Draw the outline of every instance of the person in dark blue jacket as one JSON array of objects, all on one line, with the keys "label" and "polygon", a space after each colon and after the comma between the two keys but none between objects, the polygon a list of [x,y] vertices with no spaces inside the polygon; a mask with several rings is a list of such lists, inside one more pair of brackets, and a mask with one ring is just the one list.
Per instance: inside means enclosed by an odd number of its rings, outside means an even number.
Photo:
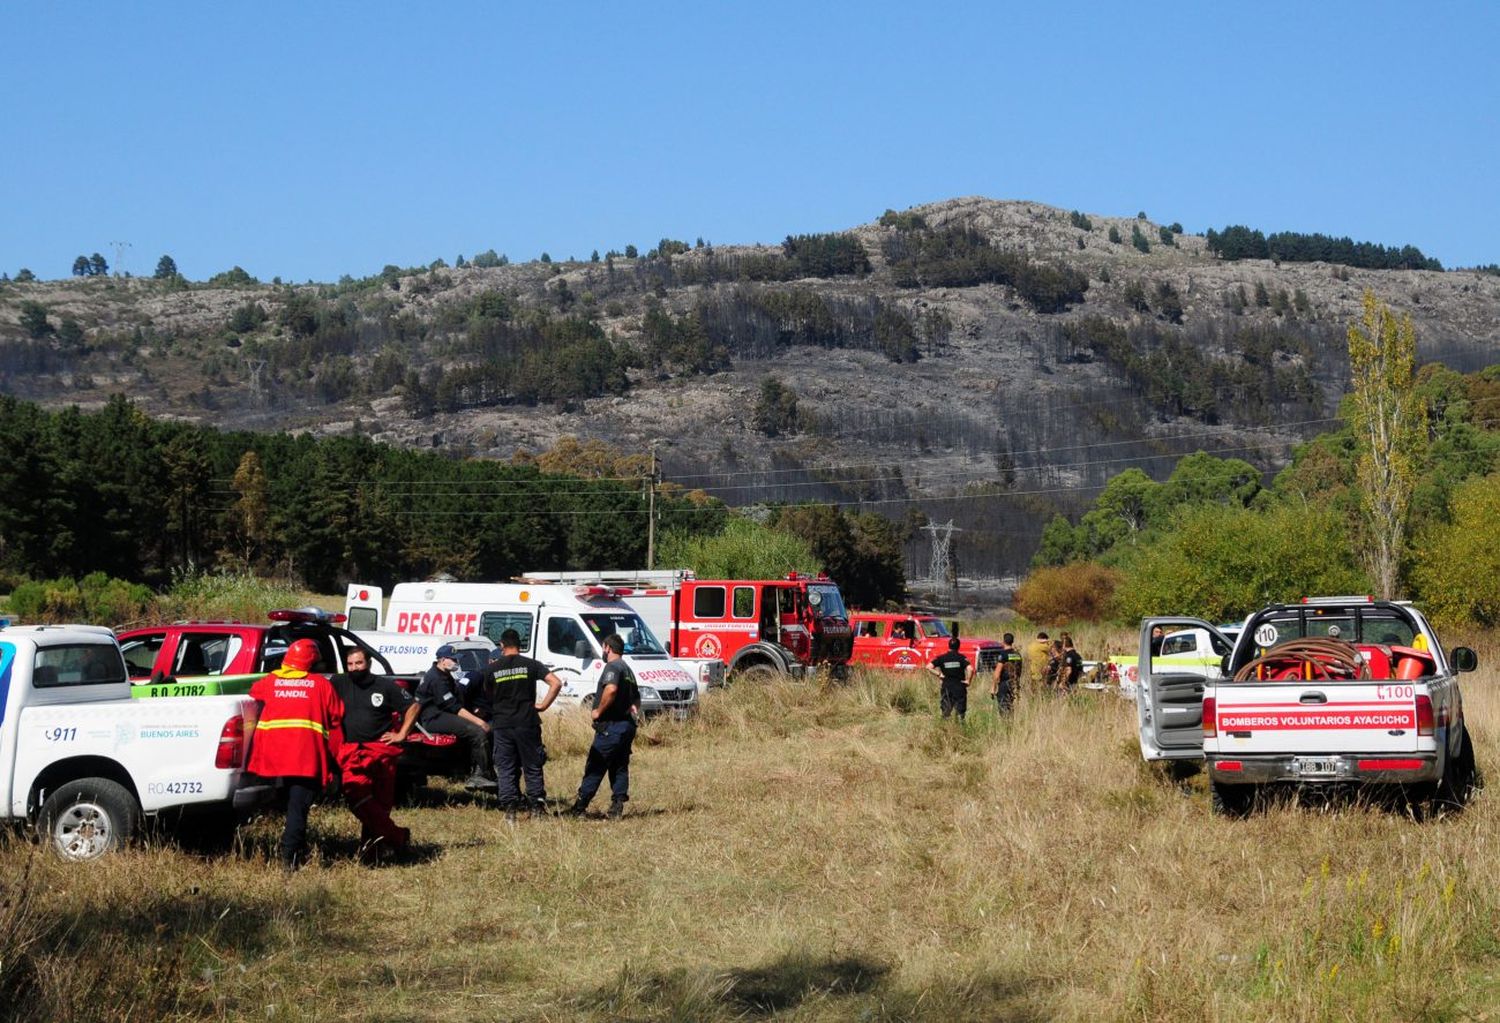
[{"label": "person in dark blue jacket", "polygon": [[471,757],[471,774],[464,784],[469,788],[489,789],[495,785],[488,773],[489,741],[490,725],[464,705],[464,694],[454,674],[458,666],[456,648],[449,644],[444,644],[436,651],[434,663],[423,676],[417,688],[417,698],[421,708],[417,723],[429,733],[457,735],[468,743]]}]

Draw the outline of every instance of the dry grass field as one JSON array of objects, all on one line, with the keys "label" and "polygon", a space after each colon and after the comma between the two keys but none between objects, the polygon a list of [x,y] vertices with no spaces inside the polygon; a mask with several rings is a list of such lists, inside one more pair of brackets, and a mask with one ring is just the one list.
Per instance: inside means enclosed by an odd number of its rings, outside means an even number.
[{"label": "dry grass field", "polygon": [[[728,690],[689,723],[653,723],[634,760],[634,799],[624,820],[524,819],[510,826],[491,805],[436,786],[398,814],[429,850],[425,863],[369,870],[351,860],[355,821],[337,805],[315,810],[320,860],[290,878],[266,861],[279,824],[255,821],[230,856],[199,855],[161,838],[95,866],[66,868],[18,837],[0,846],[0,1018],[20,1020],[921,1020],[1481,1020],[1500,1014],[1500,880],[1495,853],[1500,787],[1482,793],[1466,812],[1422,824],[1387,806],[1281,804],[1242,822],[1212,819],[1201,780],[1175,781],[1139,763],[1131,705],[1107,693],[1030,701],[1005,723],[978,697],[965,727],[937,721],[935,683],[858,672],[848,686],[822,691],[806,684]],[[1485,670],[1468,678],[1468,711],[1482,768],[1495,764],[1500,722],[1493,643]],[[566,798],[576,785],[589,731],[579,717],[548,721],[550,795]]]}]

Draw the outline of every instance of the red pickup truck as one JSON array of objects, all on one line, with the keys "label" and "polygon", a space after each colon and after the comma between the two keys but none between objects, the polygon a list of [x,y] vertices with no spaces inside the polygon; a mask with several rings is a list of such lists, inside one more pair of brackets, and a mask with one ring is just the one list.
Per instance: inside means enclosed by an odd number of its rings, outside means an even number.
[{"label": "red pickup truck", "polygon": [[132,685],[132,697],[140,698],[247,693],[255,680],[278,667],[289,644],[300,637],[314,640],[321,653],[312,670],[326,675],[344,671],[343,648],[356,646],[367,652],[373,670],[392,675],[390,663],[356,634],[339,626],[345,616],[311,608],[271,611],[268,624],[221,621],[180,622],[123,631],[117,635]]},{"label": "red pickup truck", "polygon": [[[874,612],[852,611],[849,619],[854,633],[852,663],[897,670],[915,670],[926,666],[936,657],[948,651],[949,641],[954,635],[943,621],[933,614],[908,612]],[[960,637],[960,651],[975,665],[977,674],[983,678],[993,672],[1001,653],[1001,643],[989,639]]]},{"label": "red pickup truck", "polygon": [[[346,616],[311,607],[270,611],[268,624],[221,621],[181,622],[123,631],[117,635],[131,682],[131,696],[137,699],[224,694],[245,695],[256,680],[279,666],[290,642],[307,637],[318,644],[320,655],[311,670],[328,675],[345,671],[343,649],[355,646],[365,651],[374,672],[393,676],[402,684],[414,688],[418,678],[394,673],[388,660],[357,634],[340,627]],[[419,782],[428,775],[463,776],[469,763],[464,747],[454,735],[425,733],[420,727],[412,732],[398,762],[402,783]],[[464,666],[472,671],[479,666],[478,660]]]}]

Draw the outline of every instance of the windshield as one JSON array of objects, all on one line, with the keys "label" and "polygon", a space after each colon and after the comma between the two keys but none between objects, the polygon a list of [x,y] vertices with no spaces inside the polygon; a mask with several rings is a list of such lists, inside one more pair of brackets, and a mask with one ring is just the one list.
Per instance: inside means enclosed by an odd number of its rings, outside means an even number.
[{"label": "windshield", "polygon": [[598,642],[612,634],[619,634],[624,642],[624,654],[632,656],[665,656],[665,650],[639,616],[631,612],[586,613],[581,616]]},{"label": "windshield", "polygon": [[847,618],[848,614],[837,586],[832,584],[823,584],[808,586],[808,601],[816,617],[823,618]]}]

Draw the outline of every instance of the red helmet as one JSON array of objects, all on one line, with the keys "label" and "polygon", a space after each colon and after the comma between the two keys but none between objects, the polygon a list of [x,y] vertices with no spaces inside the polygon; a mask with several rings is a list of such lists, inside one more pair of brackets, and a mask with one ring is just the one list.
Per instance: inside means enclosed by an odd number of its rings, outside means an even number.
[{"label": "red helmet", "polygon": [[317,644],[311,639],[304,638],[297,640],[290,644],[282,660],[282,667],[293,670],[302,671],[308,671],[319,658],[320,654]]}]

